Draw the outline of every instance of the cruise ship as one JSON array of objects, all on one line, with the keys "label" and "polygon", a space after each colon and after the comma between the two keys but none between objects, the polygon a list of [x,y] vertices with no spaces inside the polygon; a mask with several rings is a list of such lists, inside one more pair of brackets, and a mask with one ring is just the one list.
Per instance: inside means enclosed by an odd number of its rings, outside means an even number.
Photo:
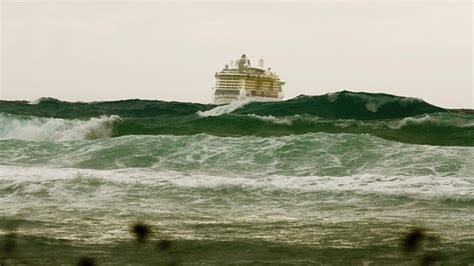
[{"label": "cruise ship", "polygon": [[216,80],[216,84],[213,90],[213,103],[218,105],[223,104],[228,104],[234,101],[243,100],[266,101],[280,101],[283,99],[282,86],[286,83],[280,79],[279,76],[272,72],[270,68],[265,69],[263,59],[259,59],[259,67],[252,67],[249,59],[248,59],[244,53],[235,63],[226,64],[223,69],[215,74]]}]

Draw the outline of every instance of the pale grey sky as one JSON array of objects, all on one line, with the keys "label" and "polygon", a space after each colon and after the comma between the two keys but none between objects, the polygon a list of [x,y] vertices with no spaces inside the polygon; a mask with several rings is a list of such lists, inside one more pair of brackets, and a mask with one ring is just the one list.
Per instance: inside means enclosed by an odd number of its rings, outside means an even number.
[{"label": "pale grey sky", "polygon": [[90,101],[135,98],[186,101],[209,103],[211,99],[211,89],[214,85],[214,73],[222,69],[223,65],[245,53],[255,65],[260,57],[288,83],[284,86],[285,100],[301,94],[317,95],[342,90],[381,92],[422,98],[439,106],[455,108],[474,108],[472,59],[473,49],[473,3],[469,1],[415,1],[292,2],[238,2],[234,3],[198,2],[145,2],[125,1],[80,2],[37,1],[33,2],[3,1],[1,5],[1,77],[0,98],[31,100],[46,96],[72,101]]}]

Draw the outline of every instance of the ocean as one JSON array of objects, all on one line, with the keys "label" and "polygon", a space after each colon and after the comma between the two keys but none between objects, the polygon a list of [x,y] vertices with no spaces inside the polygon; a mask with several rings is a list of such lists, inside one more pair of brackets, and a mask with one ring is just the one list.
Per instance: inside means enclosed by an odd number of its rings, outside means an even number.
[{"label": "ocean", "polygon": [[390,95],[342,91],[318,96],[304,95],[281,102],[239,102],[221,106],[205,104],[141,100],[127,100],[107,102],[66,102],[51,98],[42,98],[34,102],[0,100],[0,265],[214,265],[233,264],[266,265],[433,265],[474,265],[474,113],[468,110],[450,110],[435,106],[418,99]]}]

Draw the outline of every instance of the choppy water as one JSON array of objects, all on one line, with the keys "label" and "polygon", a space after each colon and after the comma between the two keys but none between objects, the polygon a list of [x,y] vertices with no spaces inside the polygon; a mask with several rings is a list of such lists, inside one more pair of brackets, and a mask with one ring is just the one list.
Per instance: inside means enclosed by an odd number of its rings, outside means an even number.
[{"label": "choppy water", "polygon": [[[474,262],[474,115],[446,110],[415,99],[378,94],[344,92],[320,96],[302,96],[281,103],[262,103],[242,102],[220,107],[188,103],[133,100],[115,102],[71,103],[46,98],[34,103],[0,101],[0,217],[3,245],[15,243],[13,251],[3,248],[0,260],[12,264],[74,264],[83,256],[93,257],[98,264],[128,264],[153,265],[167,263],[199,264],[258,263],[309,264],[412,265],[431,258],[446,264],[465,264]],[[400,247],[405,234],[416,227],[424,229],[426,236],[417,252],[406,252]],[[153,233],[145,243],[136,243],[130,233],[130,225],[138,221],[149,224]],[[161,250],[158,244],[160,239],[171,240],[171,249]]]}]

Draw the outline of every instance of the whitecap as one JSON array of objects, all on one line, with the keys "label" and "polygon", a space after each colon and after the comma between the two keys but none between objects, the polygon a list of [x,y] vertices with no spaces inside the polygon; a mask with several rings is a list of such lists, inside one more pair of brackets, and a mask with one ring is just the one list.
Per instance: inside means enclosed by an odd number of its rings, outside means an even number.
[{"label": "whitecap", "polygon": [[202,116],[200,117],[219,116],[225,114],[231,113],[232,112],[243,107],[249,103],[253,101],[247,99],[245,100],[232,102],[232,103],[225,105],[218,106],[210,110],[204,111],[205,112],[199,111],[198,110],[197,115]]},{"label": "whitecap", "polygon": [[2,126],[0,130],[0,139],[17,139],[35,141],[43,141],[47,140],[52,141],[56,140],[65,141],[91,139],[106,138],[111,137],[113,132],[113,124],[121,119],[118,115],[102,116],[98,118],[91,118],[88,120],[79,120],[77,119],[71,120],[55,118],[37,117],[23,116],[0,113],[0,123]]}]

